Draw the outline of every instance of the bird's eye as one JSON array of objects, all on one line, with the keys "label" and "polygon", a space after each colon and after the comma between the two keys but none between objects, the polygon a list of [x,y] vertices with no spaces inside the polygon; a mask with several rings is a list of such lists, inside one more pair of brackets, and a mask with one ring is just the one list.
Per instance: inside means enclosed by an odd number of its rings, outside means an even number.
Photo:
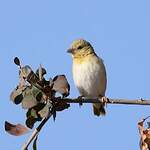
[{"label": "bird's eye", "polygon": [[84,47],[80,46],[76,49],[82,49]]}]

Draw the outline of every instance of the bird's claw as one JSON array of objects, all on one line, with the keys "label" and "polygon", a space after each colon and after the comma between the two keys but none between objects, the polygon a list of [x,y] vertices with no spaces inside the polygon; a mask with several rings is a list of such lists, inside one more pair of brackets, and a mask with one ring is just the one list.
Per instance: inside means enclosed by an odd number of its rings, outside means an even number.
[{"label": "bird's claw", "polygon": [[99,99],[104,106],[107,106],[107,104],[109,101],[109,99],[107,97],[103,96],[104,97],[99,97]]},{"label": "bird's claw", "polygon": [[80,107],[84,104],[82,102],[83,96],[79,96],[78,98],[80,102],[79,103],[79,107]]}]

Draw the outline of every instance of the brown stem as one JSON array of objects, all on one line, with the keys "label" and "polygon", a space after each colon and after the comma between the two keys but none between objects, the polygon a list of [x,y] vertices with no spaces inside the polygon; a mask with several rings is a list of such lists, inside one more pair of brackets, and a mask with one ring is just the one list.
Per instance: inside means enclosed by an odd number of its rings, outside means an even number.
[{"label": "brown stem", "polygon": [[42,128],[52,115],[52,113],[50,113],[48,117],[44,119],[43,120],[39,125],[38,127],[34,129],[34,130],[29,138],[26,143],[24,143],[21,150],[27,150],[28,147],[37,135],[38,135]]},{"label": "brown stem", "polygon": [[[131,100],[123,99],[108,99],[107,104],[121,104],[136,105],[150,105],[150,100],[136,99]],[[63,101],[69,103],[98,103],[103,102],[103,100],[98,98],[88,98],[86,97],[81,99],[77,98],[71,99],[72,98],[57,99],[56,98],[56,102],[58,100],[59,102],[59,100],[63,102]]]}]

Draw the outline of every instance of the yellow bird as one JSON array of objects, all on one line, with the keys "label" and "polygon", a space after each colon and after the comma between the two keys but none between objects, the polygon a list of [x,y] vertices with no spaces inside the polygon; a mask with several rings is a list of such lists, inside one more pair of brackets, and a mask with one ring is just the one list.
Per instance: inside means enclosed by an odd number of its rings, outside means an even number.
[{"label": "yellow bird", "polygon": [[105,115],[105,113],[106,113],[104,108],[106,101],[105,95],[107,80],[105,67],[102,59],[96,55],[96,54],[91,44],[85,40],[83,39],[79,39],[77,40],[76,40],[72,43],[71,48],[69,48],[67,52],[72,54],[73,62],[73,64],[72,69],[74,82],[79,91],[80,95],[84,97],[97,97],[102,98],[103,101],[104,99],[104,103],[93,103],[93,109],[94,113],[96,116]]}]

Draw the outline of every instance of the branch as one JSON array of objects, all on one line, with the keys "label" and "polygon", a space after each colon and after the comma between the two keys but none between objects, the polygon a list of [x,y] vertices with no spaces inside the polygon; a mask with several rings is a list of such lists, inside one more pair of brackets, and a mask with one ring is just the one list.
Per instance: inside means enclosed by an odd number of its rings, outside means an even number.
[{"label": "branch", "polygon": [[31,135],[25,144],[24,143],[21,150],[27,150],[28,147],[34,139],[36,136],[37,138],[37,136],[41,130],[42,128],[53,114],[54,113],[50,113],[48,117],[44,119],[43,120],[39,125],[37,128],[35,128]]},{"label": "branch", "polygon": [[[90,98],[86,97],[80,98],[72,98],[74,99],[69,98],[65,98],[61,99],[60,97],[58,98],[54,98],[53,100],[57,102],[60,101],[68,103],[80,103],[78,104],[87,103],[102,103],[103,101],[102,99],[98,98],[94,97],[96,98]],[[136,99],[132,100],[122,99],[107,99],[107,104],[121,104],[136,105],[150,105],[150,100]],[[42,121],[39,125],[33,132],[26,143],[23,145],[22,150],[26,150],[35,137],[38,135],[42,128],[48,120],[52,115],[54,113],[50,113],[50,115]]]},{"label": "branch", "polygon": [[[138,99],[129,100],[125,99],[109,99],[108,97],[107,104],[121,104],[136,105],[150,105],[150,100]],[[80,98],[76,98],[72,99],[70,98],[59,99],[59,98],[55,101],[60,101],[68,103],[102,103],[103,101],[102,99],[98,98],[93,98],[83,97],[82,99]]]},{"label": "branch", "polygon": [[[62,96],[64,96],[69,95],[70,87],[68,82],[65,76],[64,75],[60,75],[53,78],[52,83],[50,81],[46,81],[44,77],[43,77],[45,73],[46,75],[46,71],[44,68],[40,67],[38,73],[38,75],[32,71],[32,69],[28,66],[21,67],[23,66],[21,66],[19,58],[16,57],[14,60],[15,63],[20,69],[22,77],[26,79],[31,85],[33,85],[40,90],[45,93],[46,96],[52,98],[53,108],[55,109],[56,108],[55,104],[59,106],[60,103],[58,102],[71,103],[76,103],[80,104],[85,103],[104,103],[104,102],[108,104],[118,104],[137,105],[150,105],[150,100],[136,99],[131,100],[123,99],[108,99],[108,98],[105,100],[101,98],[96,97],[94,98],[85,97],[81,98],[72,98],[74,99],[69,98],[65,98],[57,97],[58,98],[52,97],[56,95],[51,93],[56,92],[56,93],[58,92],[62,94]],[[32,141],[36,138],[43,127],[49,119],[54,113],[54,111],[48,115],[48,117],[44,118],[37,128],[34,130],[32,134],[24,145],[23,144],[22,150],[27,150],[28,147]],[[59,77],[59,79],[55,80],[56,77]],[[43,72],[42,74],[42,69],[44,69]],[[54,87],[55,84],[55,89]],[[66,109],[65,107],[64,109]],[[63,76],[63,79],[62,77]],[[43,81],[42,79],[43,78]],[[46,87],[48,88],[45,88]],[[47,91],[48,90],[50,91]]]}]

